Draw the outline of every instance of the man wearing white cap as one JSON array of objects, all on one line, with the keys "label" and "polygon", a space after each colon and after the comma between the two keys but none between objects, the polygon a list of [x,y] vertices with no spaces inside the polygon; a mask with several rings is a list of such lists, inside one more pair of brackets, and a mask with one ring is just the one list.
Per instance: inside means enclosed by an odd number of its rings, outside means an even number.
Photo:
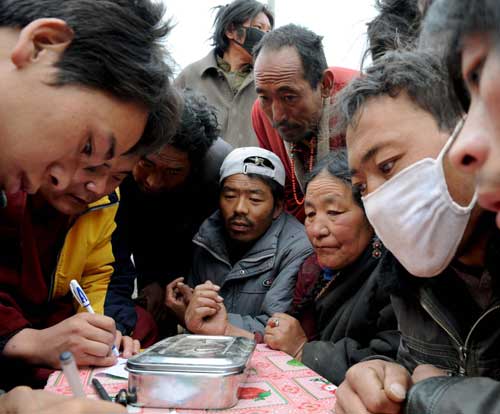
[{"label": "man wearing white cap", "polygon": [[285,172],[282,162],[274,153],[257,147],[247,147],[234,150],[225,159],[220,170],[220,209],[203,223],[193,241],[196,245],[190,284],[196,287],[185,314],[186,327],[192,332],[201,334],[258,336],[263,333],[268,319],[274,312],[287,312],[291,304],[298,270],[303,261],[312,251],[303,226],[292,216],[283,212],[283,200]]}]

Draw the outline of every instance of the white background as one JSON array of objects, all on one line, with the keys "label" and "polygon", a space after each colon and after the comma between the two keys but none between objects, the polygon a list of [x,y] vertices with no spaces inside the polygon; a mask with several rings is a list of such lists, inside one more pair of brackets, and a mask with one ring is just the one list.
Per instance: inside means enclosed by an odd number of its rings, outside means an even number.
[{"label": "white background", "polygon": [[[323,42],[327,59],[330,66],[340,66],[359,69],[362,56],[366,46],[366,23],[374,17],[376,13],[373,6],[374,0],[275,0],[276,27],[291,23],[299,24],[312,30],[316,33],[324,37]],[[231,0],[161,0],[167,5],[167,16],[172,17],[176,26],[168,39],[168,47],[174,59],[178,63],[177,72],[188,64],[205,56],[211,48],[209,38],[212,32],[212,25],[215,13],[211,11],[212,7],[229,2]]]}]

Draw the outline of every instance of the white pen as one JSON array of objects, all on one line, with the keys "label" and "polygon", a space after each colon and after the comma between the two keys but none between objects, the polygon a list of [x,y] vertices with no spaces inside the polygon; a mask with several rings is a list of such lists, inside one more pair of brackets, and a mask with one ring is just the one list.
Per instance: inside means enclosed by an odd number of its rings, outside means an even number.
[{"label": "white pen", "polygon": [[81,381],[80,382],[79,372],[74,359],[72,353],[67,351],[60,354],[60,360],[61,366],[67,381],[75,397],[85,397],[85,395]]},{"label": "white pen", "polygon": [[[82,307],[84,307],[90,314],[95,314],[93,309],[88,298],[83,290],[77,281],[73,279],[70,283],[70,289],[74,297]],[[117,358],[119,355],[119,351],[113,343],[112,348],[112,352]]]}]

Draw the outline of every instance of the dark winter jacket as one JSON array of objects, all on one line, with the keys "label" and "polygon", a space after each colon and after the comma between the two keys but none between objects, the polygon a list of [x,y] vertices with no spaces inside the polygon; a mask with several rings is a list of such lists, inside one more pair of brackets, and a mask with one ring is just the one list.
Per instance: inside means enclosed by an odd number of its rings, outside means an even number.
[{"label": "dark winter jacket", "polygon": [[500,365],[500,288],[498,282],[500,275],[500,232],[496,228],[488,243],[486,254],[486,266],[478,273],[488,272],[491,277],[491,285],[489,289],[491,297],[490,304],[483,310],[472,297],[465,282],[457,276],[456,270],[461,266],[454,262],[441,274],[433,278],[423,279],[413,277],[389,254],[384,261],[384,270],[388,280],[397,274],[397,279],[389,286],[393,290],[392,301],[398,320],[402,336],[398,357],[399,362],[411,371],[419,364],[432,364],[448,372],[449,377],[433,378],[419,383],[411,389],[407,400],[406,413],[417,414],[443,413],[464,414],[487,414],[500,412]]},{"label": "dark winter jacket", "polygon": [[[315,301],[308,298],[317,285],[318,279],[323,279],[324,271],[319,265],[315,254],[309,257],[301,267],[294,298],[294,311],[304,329],[308,335],[309,341],[303,348],[302,362],[335,384],[340,384],[344,379],[346,371],[353,365],[368,357],[381,356],[392,358],[396,357],[400,337],[395,316],[390,301],[390,296],[381,280],[380,263],[380,255],[374,253],[371,243],[356,262],[333,274],[333,279]],[[382,255],[386,254],[382,247]],[[314,297],[319,292],[313,292]]]}]

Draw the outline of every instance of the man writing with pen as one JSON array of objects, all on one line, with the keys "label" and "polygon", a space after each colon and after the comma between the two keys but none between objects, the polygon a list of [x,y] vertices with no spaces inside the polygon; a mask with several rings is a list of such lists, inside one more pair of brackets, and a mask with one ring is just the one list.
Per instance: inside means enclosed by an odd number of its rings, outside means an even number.
[{"label": "man writing with pen", "polygon": [[[114,189],[140,158],[135,155],[120,157],[111,169],[102,173],[91,171],[85,173],[96,176],[91,187],[75,180],[64,190],[55,190],[51,185],[42,185],[37,194],[28,196],[24,193],[9,194],[7,207],[0,211],[0,244],[9,250],[0,254],[0,305],[9,306],[9,317],[0,320],[0,343],[3,348],[3,363],[16,368],[1,370],[1,387],[8,389],[16,385],[42,386],[53,369],[59,368],[59,355],[65,351],[71,351],[78,366],[108,366],[116,363],[116,355],[111,352],[112,347],[122,348],[124,358],[139,352],[140,341],[121,334],[129,332],[123,327],[130,324],[127,318],[134,306],[130,298],[131,292],[118,293],[112,289],[113,265],[114,259],[111,243],[111,236],[116,226],[114,220],[118,204],[118,197]],[[96,314],[89,313],[73,299],[69,282],[76,278],[87,295]]]}]

